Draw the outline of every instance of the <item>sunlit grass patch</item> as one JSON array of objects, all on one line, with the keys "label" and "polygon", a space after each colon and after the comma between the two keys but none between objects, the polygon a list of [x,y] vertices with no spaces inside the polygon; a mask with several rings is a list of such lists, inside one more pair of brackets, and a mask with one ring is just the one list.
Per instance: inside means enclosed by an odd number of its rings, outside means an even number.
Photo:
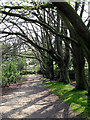
[{"label": "sunlit grass patch", "polygon": [[40,80],[46,81],[44,80],[51,80],[47,78],[41,78]]},{"label": "sunlit grass patch", "polygon": [[19,75],[22,77],[26,77],[30,75],[28,75]]},{"label": "sunlit grass patch", "polygon": [[75,90],[75,87],[74,87],[69,84],[65,84],[61,82],[51,81],[46,81],[46,77],[45,79],[45,83],[48,85],[52,92],[58,96],[59,96],[60,99],[64,100],[64,102],[68,104],[70,107],[70,109],[75,111],[79,113],[79,116],[82,116],[84,118],[88,118],[89,120],[90,116],[90,111],[89,113],[90,109],[90,106],[89,108],[90,104],[90,99],[87,95],[87,91],[85,90]]}]

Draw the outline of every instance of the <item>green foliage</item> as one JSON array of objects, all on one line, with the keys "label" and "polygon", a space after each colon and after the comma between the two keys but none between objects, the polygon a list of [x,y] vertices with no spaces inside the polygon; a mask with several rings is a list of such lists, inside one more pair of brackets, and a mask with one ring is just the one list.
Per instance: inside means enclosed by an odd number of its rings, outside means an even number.
[{"label": "green foliage", "polygon": [[10,59],[6,61],[7,60],[3,60],[2,67],[2,84],[3,86],[7,86],[7,84],[14,83],[16,83],[17,80],[16,79],[20,76],[20,72],[23,68],[24,70],[24,65],[26,65],[25,59],[21,58],[23,59],[19,58],[12,58],[14,59]]},{"label": "green foliage", "polygon": [[85,60],[85,67],[83,68],[88,69],[88,63],[86,59]]},{"label": "green foliage", "polygon": [[69,70],[72,70],[70,71],[74,70],[74,68],[72,64],[71,64],[69,68]]},{"label": "green foliage", "polygon": [[40,65],[39,64],[35,66],[35,72],[37,73],[39,71],[40,67]]},{"label": "green foliage", "polygon": [[85,118],[88,118],[89,120],[90,116],[90,106],[89,108],[90,104],[90,99],[87,95],[88,92],[84,90],[83,91],[79,90],[75,90],[75,87],[74,87],[69,84],[67,84],[67,85],[61,82],[49,81],[47,81],[46,79],[42,79],[45,80],[45,83],[48,84],[49,88],[53,91],[52,92],[58,96],[59,96],[60,100],[61,98],[68,104],[69,104],[70,107],[68,108],[75,111],[80,114],[78,115],[81,116]]},{"label": "green foliage", "polygon": [[23,75],[31,74],[35,74],[35,71],[29,70],[22,70],[20,74]]},{"label": "green foliage", "polygon": [[38,65],[34,65],[34,67],[32,67],[29,69],[33,74],[33,72],[37,73],[39,71],[40,67],[39,63]]},{"label": "green foliage", "polygon": [[24,58],[18,58],[17,60],[18,70],[20,71],[26,68],[24,67],[27,66],[26,61],[27,60],[23,57]]}]

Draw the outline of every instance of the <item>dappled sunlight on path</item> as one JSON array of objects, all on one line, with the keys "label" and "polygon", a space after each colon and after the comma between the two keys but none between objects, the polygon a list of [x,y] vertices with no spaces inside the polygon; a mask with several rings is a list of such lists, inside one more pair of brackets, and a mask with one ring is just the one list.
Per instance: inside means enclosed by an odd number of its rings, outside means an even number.
[{"label": "dappled sunlight on path", "polygon": [[59,101],[58,97],[51,93],[48,89],[46,85],[40,80],[38,79],[42,76],[38,75],[31,75],[28,77],[28,81],[22,82],[24,83],[20,85],[16,85],[20,87],[18,87],[13,90],[11,88],[11,91],[7,91],[7,89],[6,88],[6,93],[5,95],[5,91],[2,91],[3,96],[2,97],[2,102],[0,106],[0,111],[2,111],[2,118],[71,118],[76,117],[77,113],[76,113],[71,110],[69,110],[69,106],[66,105],[63,101]]}]

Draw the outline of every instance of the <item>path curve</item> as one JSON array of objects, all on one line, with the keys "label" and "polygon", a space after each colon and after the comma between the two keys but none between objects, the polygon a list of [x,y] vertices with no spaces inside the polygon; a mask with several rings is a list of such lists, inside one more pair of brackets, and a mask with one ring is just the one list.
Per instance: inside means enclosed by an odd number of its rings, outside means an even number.
[{"label": "path curve", "polygon": [[67,106],[64,102],[59,100],[58,97],[51,93],[46,85],[40,80],[38,80],[42,77],[39,75],[29,75],[28,77],[28,81],[23,82],[23,84],[17,84],[17,87],[9,88],[8,92],[6,87],[6,90],[2,91],[2,102],[0,106],[0,111],[2,111],[2,118],[72,118],[77,117],[77,113],[76,113],[71,110],[69,110],[69,106]]}]

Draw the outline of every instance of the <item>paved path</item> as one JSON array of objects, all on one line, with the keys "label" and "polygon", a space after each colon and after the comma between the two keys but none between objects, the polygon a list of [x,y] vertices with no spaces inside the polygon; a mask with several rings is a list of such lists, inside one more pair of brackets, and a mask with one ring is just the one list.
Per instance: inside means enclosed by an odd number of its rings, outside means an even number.
[{"label": "paved path", "polygon": [[72,118],[76,116],[77,114],[70,110],[69,111],[69,106],[68,106],[63,102],[59,100],[57,96],[56,96],[50,92],[45,84],[40,80],[38,79],[42,76],[38,75],[36,76],[31,75],[28,77],[28,81],[23,82],[23,84],[19,85],[18,83],[16,88],[13,87],[8,90],[7,89],[1,92],[3,93],[2,100],[2,104],[0,106],[0,111],[2,111],[2,118]]}]

